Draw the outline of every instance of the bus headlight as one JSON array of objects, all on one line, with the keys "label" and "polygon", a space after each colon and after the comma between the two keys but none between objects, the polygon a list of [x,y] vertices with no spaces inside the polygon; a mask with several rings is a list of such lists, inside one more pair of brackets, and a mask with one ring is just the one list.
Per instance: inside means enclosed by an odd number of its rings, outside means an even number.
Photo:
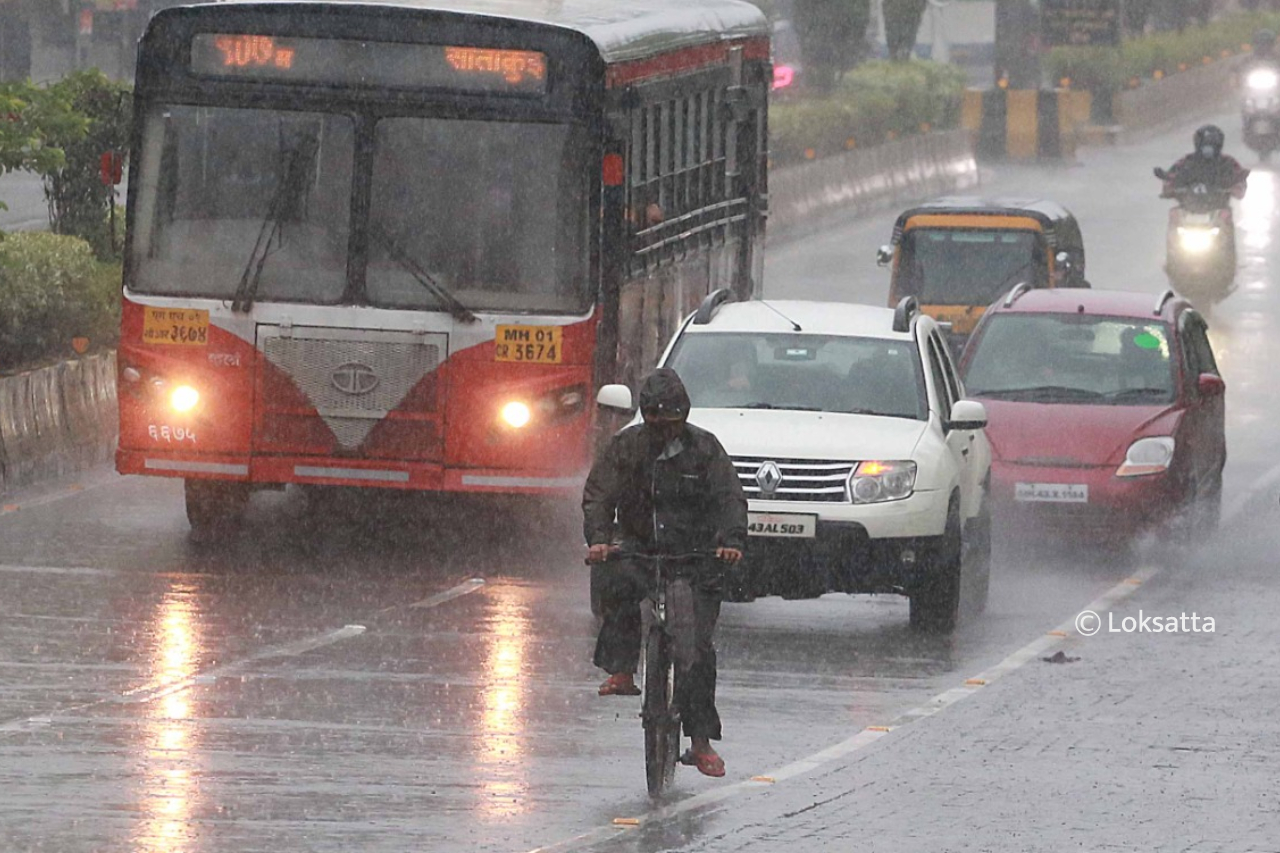
[{"label": "bus headlight", "polygon": [[531,411],[528,405],[519,401],[512,401],[504,405],[501,411],[501,418],[508,426],[518,429],[526,426],[531,421]]},{"label": "bus headlight", "polygon": [[176,412],[185,414],[194,410],[200,401],[200,394],[196,389],[188,385],[180,385],[173,389],[169,396],[170,407]]}]

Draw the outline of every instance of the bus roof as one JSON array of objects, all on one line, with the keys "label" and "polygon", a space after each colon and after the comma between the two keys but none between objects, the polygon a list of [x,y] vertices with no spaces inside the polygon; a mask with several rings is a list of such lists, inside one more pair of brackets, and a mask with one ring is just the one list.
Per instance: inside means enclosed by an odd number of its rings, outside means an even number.
[{"label": "bus roof", "polygon": [[[222,8],[239,6],[276,7],[288,5],[322,7],[341,5],[447,11],[528,22],[580,32],[594,43],[606,63],[625,62],[683,48],[722,41],[769,36],[769,25],[763,13],[755,6],[741,0],[562,0],[553,3],[546,0],[327,0],[232,0],[215,5]],[[209,9],[213,4],[193,8]]]}]

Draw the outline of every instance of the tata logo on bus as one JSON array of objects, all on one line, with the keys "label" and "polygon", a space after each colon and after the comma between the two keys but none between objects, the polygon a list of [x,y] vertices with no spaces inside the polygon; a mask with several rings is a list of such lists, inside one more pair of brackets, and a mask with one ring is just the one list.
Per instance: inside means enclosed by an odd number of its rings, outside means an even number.
[{"label": "tata logo on bus", "polygon": [[370,393],[379,386],[380,380],[375,371],[367,365],[356,362],[347,362],[335,369],[331,375],[331,384],[339,391],[347,395],[356,396]]}]

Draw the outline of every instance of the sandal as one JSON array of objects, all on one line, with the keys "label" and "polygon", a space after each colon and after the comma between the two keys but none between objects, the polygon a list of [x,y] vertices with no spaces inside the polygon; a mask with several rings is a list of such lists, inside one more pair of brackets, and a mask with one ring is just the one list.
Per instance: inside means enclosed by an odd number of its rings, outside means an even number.
[{"label": "sandal", "polygon": [[723,759],[713,751],[708,753],[696,752],[689,748],[680,758],[680,764],[695,766],[701,774],[716,778],[725,777],[725,765]]},{"label": "sandal", "polygon": [[603,696],[615,695],[632,696],[641,695],[641,690],[634,682],[634,674],[626,673],[618,673],[609,676],[598,688],[598,695]]}]

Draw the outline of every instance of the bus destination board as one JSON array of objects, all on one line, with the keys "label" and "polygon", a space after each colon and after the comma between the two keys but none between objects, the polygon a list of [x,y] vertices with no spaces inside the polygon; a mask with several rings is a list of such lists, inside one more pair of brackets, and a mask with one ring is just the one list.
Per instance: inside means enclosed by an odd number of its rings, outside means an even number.
[{"label": "bus destination board", "polygon": [[308,38],[282,38],[268,35],[203,33],[195,36],[191,44],[190,71],[199,76],[307,84],[400,88],[444,88],[463,91],[541,94],[546,91],[546,54],[535,51],[458,46]]}]

